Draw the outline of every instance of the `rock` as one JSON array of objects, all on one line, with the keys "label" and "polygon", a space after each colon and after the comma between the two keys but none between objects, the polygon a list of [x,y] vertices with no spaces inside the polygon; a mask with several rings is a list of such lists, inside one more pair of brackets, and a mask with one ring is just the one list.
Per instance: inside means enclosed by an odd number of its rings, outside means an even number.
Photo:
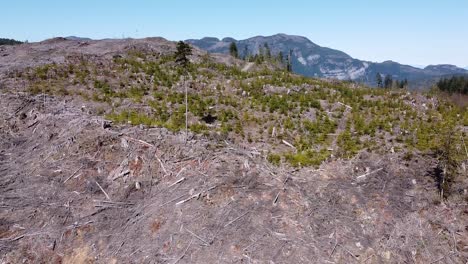
[{"label": "rock", "polygon": [[125,149],[127,149],[129,147],[128,142],[125,138],[121,138],[121,147]]},{"label": "rock", "polygon": [[387,251],[383,252],[382,256],[387,260],[390,260],[391,258],[391,252],[390,251]]}]

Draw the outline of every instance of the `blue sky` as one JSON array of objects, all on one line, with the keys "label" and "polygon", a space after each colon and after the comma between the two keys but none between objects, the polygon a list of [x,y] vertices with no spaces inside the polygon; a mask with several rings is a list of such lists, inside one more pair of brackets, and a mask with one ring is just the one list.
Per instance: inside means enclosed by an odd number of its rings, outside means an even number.
[{"label": "blue sky", "polygon": [[420,65],[447,63],[468,67],[468,0],[335,0],[321,1],[289,0],[285,1],[247,0],[228,1],[188,0],[157,1],[143,0],[77,0],[73,1],[57,0],[1,0],[2,20],[0,27],[0,36],[22,40],[37,41],[52,37],[74,35],[95,38],[108,38],[161,36],[171,40],[177,40],[210,36],[222,38],[228,36],[241,39],[257,35],[269,35],[280,33],[303,35],[320,45],[341,50],[356,58],[374,61],[392,60],[407,64]]}]

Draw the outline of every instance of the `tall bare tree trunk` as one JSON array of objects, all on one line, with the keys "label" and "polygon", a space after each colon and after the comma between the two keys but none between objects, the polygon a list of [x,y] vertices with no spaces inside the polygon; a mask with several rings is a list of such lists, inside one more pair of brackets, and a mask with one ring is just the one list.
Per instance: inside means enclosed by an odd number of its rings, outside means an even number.
[{"label": "tall bare tree trunk", "polygon": [[185,134],[185,142],[189,141],[188,140],[188,89],[186,83],[186,76],[183,76],[184,80],[185,92],[185,117],[186,121]]}]

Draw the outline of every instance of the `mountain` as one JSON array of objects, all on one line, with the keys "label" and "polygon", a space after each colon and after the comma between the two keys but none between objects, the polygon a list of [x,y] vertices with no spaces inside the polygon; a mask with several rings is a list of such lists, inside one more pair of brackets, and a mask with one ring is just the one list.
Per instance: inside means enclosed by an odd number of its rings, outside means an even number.
[{"label": "mountain", "polygon": [[90,41],[93,39],[89,38],[81,37],[73,36],[69,36],[64,38],[68,40],[83,41]]},{"label": "mountain", "polygon": [[415,64],[411,64],[410,66],[421,69],[424,69],[426,66],[427,65]]},{"label": "mountain", "polygon": [[457,67],[457,66],[445,64],[441,64],[443,65],[430,65],[424,68],[425,71],[432,73],[432,75],[442,75],[459,74],[463,74],[468,73],[465,69]]},{"label": "mountain", "polygon": [[427,85],[429,80],[433,80],[443,75],[468,73],[466,69],[459,68],[452,65],[432,65],[422,69],[392,61],[387,61],[378,63],[356,59],[341,51],[317,45],[305,37],[282,34],[277,34],[272,36],[258,36],[243,40],[236,40],[232,38],[225,38],[221,40],[217,38],[209,37],[198,39],[189,39],[188,42],[195,46],[212,53],[229,53],[229,47],[231,42],[235,42],[238,48],[241,57],[251,54],[258,54],[260,50],[266,43],[273,54],[279,53],[288,54],[292,49],[292,61],[293,71],[299,74],[312,77],[333,78],[344,80],[352,80],[362,82],[369,85],[376,85],[376,77],[377,73],[384,75],[391,75],[394,79],[399,80],[408,79],[412,88],[421,88]]}]

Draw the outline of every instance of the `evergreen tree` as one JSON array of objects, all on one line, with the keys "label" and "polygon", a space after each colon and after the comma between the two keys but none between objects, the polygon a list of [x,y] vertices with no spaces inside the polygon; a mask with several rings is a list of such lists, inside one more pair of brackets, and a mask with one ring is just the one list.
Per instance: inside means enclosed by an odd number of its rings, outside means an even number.
[{"label": "evergreen tree", "polygon": [[271,51],[269,47],[268,43],[264,43],[265,55],[265,56],[267,60],[271,59]]},{"label": "evergreen tree", "polygon": [[292,48],[289,52],[289,55],[287,57],[287,63],[286,68],[288,72],[292,72],[293,71],[292,66]]},{"label": "evergreen tree", "polygon": [[283,66],[284,64],[284,56],[282,51],[280,51],[277,56],[277,59],[279,63]]},{"label": "evergreen tree", "polygon": [[265,54],[265,50],[263,45],[262,44],[259,48],[259,52],[258,57],[257,57],[260,63],[264,61],[263,60]]},{"label": "evergreen tree", "polygon": [[392,88],[393,83],[393,79],[392,79],[391,75],[386,75],[384,81],[384,87],[387,88]]},{"label": "evergreen tree", "polygon": [[392,84],[392,88],[400,88],[403,82],[402,80],[401,82],[398,80],[393,80]]},{"label": "evergreen tree", "polygon": [[408,85],[408,81],[406,78],[400,82],[399,88],[401,88],[402,89],[407,87]]},{"label": "evergreen tree", "polygon": [[440,197],[441,199],[445,198],[449,195],[451,190],[451,186],[454,182],[457,175],[458,168],[461,165],[459,160],[457,158],[457,149],[455,144],[457,137],[456,129],[453,123],[447,120],[444,125],[445,129],[439,136],[441,141],[440,146],[436,150],[439,162],[438,167],[440,173],[437,178],[437,181],[440,193]]},{"label": "evergreen tree", "polygon": [[230,49],[230,55],[236,58],[238,58],[238,50],[237,46],[235,42],[232,42],[230,45],[229,51]]},{"label": "evergreen tree", "polygon": [[263,56],[259,55],[260,54],[255,54],[252,59],[256,64],[260,64],[263,63]]},{"label": "evergreen tree", "polygon": [[3,45],[14,45],[21,44],[22,42],[12,39],[0,38],[0,46]]},{"label": "evergreen tree", "polygon": [[437,84],[438,88],[443,91],[450,93],[455,93],[468,94],[468,77],[462,76],[456,77],[458,76],[454,76],[450,78],[444,78],[440,80]]},{"label": "evergreen tree", "polygon": [[188,56],[192,55],[192,49],[189,44],[186,43],[182,41],[179,41],[177,44],[177,50],[175,54],[175,59],[176,63],[180,65],[185,71],[187,70],[190,62],[188,58]]},{"label": "evergreen tree", "polygon": [[245,47],[244,45],[243,59],[247,61],[248,59],[249,61],[249,52],[247,44]]},{"label": "evergreen tree", "polygon": [[377,73],[376,78],[377,87],[382,88],[383,86],[383,82],[382,77],[380,73]]}]

